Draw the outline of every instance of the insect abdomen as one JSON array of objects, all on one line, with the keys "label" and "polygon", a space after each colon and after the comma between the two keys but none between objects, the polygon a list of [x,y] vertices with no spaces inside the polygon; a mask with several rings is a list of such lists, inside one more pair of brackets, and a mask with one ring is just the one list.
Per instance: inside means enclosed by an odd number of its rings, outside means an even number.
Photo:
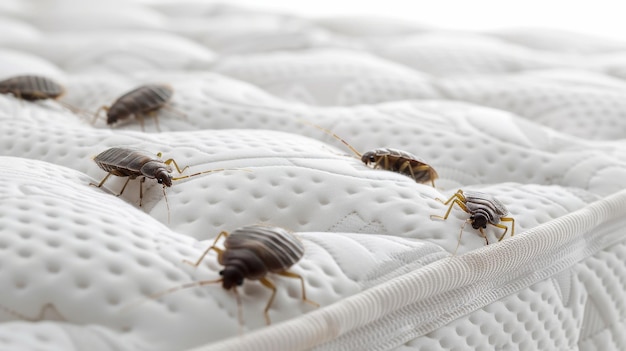
[{"label": "insect abdomen", "polygon": [[161,108],[168,102],[174,92],[170,87],[166,85],[151,84],[139,87],[119,97],[110,108],[107,114],[108,118],[107,123],[111,124],[115,122],[119,119],[123,119],[133,114],[149,112]]},{"label": "insect abdomen", "polygon": [[[304,247],[302,243],[294,234],[290,233],[284,229],[276,227],[254,226],[249,226],[240,228],[230,233],[224,242],[225,252],[223,265],[228,265],[230,260],[238,259],[245,263],[246,270],[250,273],[246,274],[246,278],[253,279],[257,279],[263,276],[265,272],[283,272],[300,260],[304,253]],[[258,265],[262,263],[263,269]]]},{"label": "insect abdomen", "polygon": [[[390,171],[392,171],[406,175],[412,178],[417,182],[420,183],[430,182],[438,177],[438,175],[434,169],[426,164],[425,162],[414,155],[405,151],[389,148],[378,148],[373,151],[377,157],[385,157],[389,158]],[[429,170],[417,169],[417,168],[423,166],[427,166]],[[404,166],[405,162],[409,162],[409,167]]]},{"label": "insect abdomen", "polygon": [[107,172],[111,172],[118,176],[137,176],[141,175],[140,170],[145,163],[154,159],[145,152],[131,149],[114,147],[106,150],[95,157],[94,160],[100,168]]},{"label": "insect abdomen", "polygon": [[20,97],[25,100],[33,101],[43,99],[56,99],[64,93],[64,88],[59,84],[48,78],[39,76],[27,75],[23,75],[10,78],[0,82],[0,93],[11,93]]},{"label": "insect abdomen", "polygon": [[500,218],[508,214],[508,211],[504,205],[498,200],[492,196],[484,193],[476,192],[465,192],[464,195],[466,199],[466,204],[471,213],[476,212],[482,209],[489,217],[489,221],[493,223],[499,224]]}]

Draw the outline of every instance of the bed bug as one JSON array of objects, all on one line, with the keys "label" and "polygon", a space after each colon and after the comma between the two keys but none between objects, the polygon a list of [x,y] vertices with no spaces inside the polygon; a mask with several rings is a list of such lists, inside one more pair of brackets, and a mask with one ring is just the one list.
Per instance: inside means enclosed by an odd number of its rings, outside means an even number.
[{"label": "bed bug", "polygon": [[505,230],[497,241],[502,241],[509,228],[500,222],[511,222],[511,236],[514,236],[514,218],[510,217],[504,217],[509,214],[504,204],[494,197],[486,193],[471,191],[464,192],[460,189],[445,202],[437,198],[436,200],[446,205],[450,204],[444,216],[430,215],[431,219],[435,218],[439,219],[446,220],[455,204],[470,215],[461,228],[458,242],[465,226],[469,221],[474,229],[477,229],[485,240],[487,245],[489,245],[488,239],[483,230],[488,224]]},{"label": "bed bug", "polygon": [[434,181],[439,177],[434,168],[429,165],[424,161],[416,156],[408,152],[391,148],[377,148],[362,154],[347,142],[336,134],[320,126],[307,122],[302,122],[313,126],[323,131],[327,134],[342,142],[345,145],[366,165],[371,166],[375,169],[382,169],[402,174],[407,176],[419,183],[425,183],[430,182],[433,187],[435,187]]},{"label": "bed bug", "polygon": [[0,94],[12,94],[18,98],[28,101],[51,99],[55,100],[62,96],[65,92],[64,87],[51,79],[46,77],[33,75],[20,75],[0,81]]},{"label": "bed bug", "polygon": [[[100,168],[108,173],[98,184],[90,183],[92,186],[102,187],[107,180],[112,175],[122,177],[128,177],[120,192],[117,196],[121,196],[130,181],[138,177],[142,177],[140,181],[140,206],[142,205],[143,193],[143,184],[147,178],[152,179],[156,179],[159,184],[163,184],[163,192],[165,197],[165,187],[172,187],[172,181],[188,178],[202,174],[220,171],[225,169],[218,169],[200,172],[194,174],[177,177],[171,177],[170,163],[174,165],[180,175],[189,167],[187,166],[181,170],[174,159],[169,159],[164,161],[160,159],[161,155],[159,152],[155,157],[150,152],[128,148],[114,147],[106,150],[94,157],[94,161]],[[169,204],[168,206],[168,222],[169,220]]]},{"label": "bed bug", "polygon": [[0,94],[11,94],[20,99],[33,102],[40,100],[52,100],[73,112],[81,115],[85,114],[81,110],[67,103],[60,101],[59,98],[64,95],[65,89],[62,85],[47,77],[32,75],[20,75],[0,81]]},{"label": "bed bug", "polygon": [[156,128],[159,129],[158,119],[155,113],[162,108],[166,108],[177,113],[182,114],[169,106],[169,102],[173,94],[173,89],[169,85],[163,84],[146,84],[132,90],[119,97],[111,106],[102,106],[95,112],[93,124],[98,117],[101,111],[106,111],[106,121],[107,125],[114,125],[133,116],[138,119],[142,128],[144,127],[143,120],[145,116],[152,116],[155,118]]},{"label": "bed bug", "polygon": [[[304,245],[296,235],[282,228],[258,225],[240,227],[230,233],[223,231],[219,234],[211,246],[194,262],[183,260],[184,263],[197,267],[211,250],[217,252],[217,260],[224,268],[219,272],[221,279],[193,282],[149,296],[153,299],[182,289],[216,283],[221,283],[224,289],[233,291],[237,300],[240,324],[242,324],[241,303],[236,287],[243,285],[244,279],[259,280],[261,284],[273,291],[263,311],[267,325],[271,324],[269,310],[274,300],[277,291],[274,283],[267,278],[267,274],[271,273],[300,280],[303,301],[319,308],[319,304],[307,299],[303,276],[287,270],[303,257],[304,251]],[[217,242],[224,236],[223,249],[217,247]]]}]

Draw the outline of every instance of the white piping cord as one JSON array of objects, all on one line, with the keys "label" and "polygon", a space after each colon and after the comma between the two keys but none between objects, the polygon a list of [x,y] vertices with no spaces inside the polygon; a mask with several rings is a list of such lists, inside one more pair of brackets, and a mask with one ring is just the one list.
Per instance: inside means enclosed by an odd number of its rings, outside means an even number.
[{"label": "white piping cord", "polygon": [[[520,289],[520,279],[525,287],[555,274],[554,269],[565,269],[611,244],[626,238],[615,228],[622,228],[626,223],[626,189],[569,214],[546,223],[494,245],[489,245],[462,255],[440,260],[434,263],[302,316],[233,338],[196,348],[189,351],[230,350],[305,350],[320,346],[325,349],[323,344],[360,329],[373,332],[376,327],[371,325],[394,314],[411,314],[412,305],[423,305],[426,299],[442,300],[444,294],[459,290],[472,291],[497,288],[512,282],[515,289]],[[425,333],[425,328],[410,327],[401,335],[405,340],[398,340],[397,335],[388,337],[386,347],[390,343],[399,344]],[[452,317],[472,312],[462,308],[457,311],[442,311]],[[489,295],[490,299],[482,299],[483,306],[500,297]],[[542,275],[541,269],[547,262],[551,264],[552,270],[546,268]],[[466,304],[474,309],[482,307],[476,304]],[[430,329],[438,327],[434,323]]]}]

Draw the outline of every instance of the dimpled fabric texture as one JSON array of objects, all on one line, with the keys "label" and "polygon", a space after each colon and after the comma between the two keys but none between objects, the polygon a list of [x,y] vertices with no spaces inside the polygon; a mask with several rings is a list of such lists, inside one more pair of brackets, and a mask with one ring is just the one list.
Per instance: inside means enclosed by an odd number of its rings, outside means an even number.
[{"label": "dimpled fabric texture", "polygon": [[[45,76],[63,85],[66,92],[57,100],[25,101],[11,94],[0,94],[0,157],[3,177],[0,186],[0,348],[10,350],[274,350],[278,349],[361,350],[625,350],[626,212],[626,65],[626,43],[548,30],[506,30],[477,33],[452,32],[390,20],[352,17],[312,19],[233,6],[190,2],[125,2],[6,0],[0,6],[0,80],[24,74]],[[212,250],[196,268],[183,261],[196,261],[221,233],[254,224],[285,227],[302,241],[306,252],[288,271],[301,277],[309,303],[303,300],[301,280],[271,272],[264,277],[276,287],[274,301],[268,305],[272,290],[258,280],[247,280],[233,293],[216,282],[223,267]],[[99,187],[106,174],[92,158],[113,146],[143,151],[147,160],[174,160],[182,172],[168,162],[174,184],[165,188],[149,174],[131,181],[112,175]],[[109,127],[100,106],[111,106],[122,94],[148,83],[168,84],[173,98],[154,113]],[[509,230],[498,243],[504,229],[487,225],[484,237],[468,223],[470,215],[454,202],[444,205],[459,189],[483,193],[502,202],[515,222],[501,221]],[[439,173],[434,185],[417,183],[408,176],[363,165],[358,155],[381,147],[410,152]],[[118,157],[109,161],[120,168],[131,166]],[[447,220],[430,217],[443,215],[452,204]]]}]

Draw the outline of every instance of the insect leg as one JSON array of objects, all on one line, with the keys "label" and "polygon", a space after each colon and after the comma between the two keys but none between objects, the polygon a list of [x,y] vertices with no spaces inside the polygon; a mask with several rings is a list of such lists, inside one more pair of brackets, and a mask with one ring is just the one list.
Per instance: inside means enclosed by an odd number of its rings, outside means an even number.
[{"label": "insect leg", "polygon": [[489,245],[489,242],[486,234],[484,233],[483,228],[479,228],[479,231],[481,235],[485,240],[486,241],[486,245]]},{"label": "insect leg", "polygon": [[[383,156],[381,156],[375,163],[373,167],[375,169],[380,169],[389,170],[389,156],[387,155]],[[384,163],[382,166],[381,163]]]},{"label": "insect leg", "polygon": [[[415,173],[416,172],[428,171],[430,176],[430,170],[433,168],[428,165],[423,164],[415,167],[411,167],[411,165],[410,161],[405,161],[400,167],[398,171],[398,173],[402,173],[406,168],[408,168],[411,178],[417,181]],[[433,188],[435,187],[434,181],[433,177],[429,177]]]},{"label": "insect leg", "polygon": [[18,90],[11,92],[15,97],[17,99],[20,101],[20,105],[23,106],[24,102],[23,98],[22,100],[22,95],[20,91]]},{"label": "insect leg", "polygon": [[173,163],[177,170],[179,174],[181,174],[190,166],[186,166],[181,170],[180,168],[174,159],[169,159],[163,162],[168,166],[172,163]]},{"label": "insect leg", "polygon": [[194,263],[192,262],[187,260],[183,260],[183,262],[191,265],[195,267],[197,267],[210,250],[213,250],[217,252],[218,256],[218,262],[222,263],[222,260],[223,250],[216,247],[217,242],[218,242],[221,237],[226,237],[230,234],[229,233],[225,231],[221,231],[211,246],[205,250],[198,260]]},{"label": "insect leg", "polygon": [[145,182],[146,178],[147,177],[142,177],[142,179],[140,181],[140,189],[139,187],[140,195],[140,202],[139,206],[141,207],[142,206],[143,192],[143,183]]},{"label": "insect leg", "polygon": [[[469,211],[465,204],[459,200],[458,199],[454,199],[454,200],[448,209],[443,217],[442,216],[434,215],[430,215],[430,219],[436,218],[440,219],[445,220],[447,219],[454,205],[455,204],[456,204],[464,211],[468,213],[469,213]],[[449,203],[449,201],[445,203]]]},{"label": "insect leg", "polygon": [[320,307],[321,306],[317,303],[306,298],[306,294],[304,280],[302,276],[298,274],[292,272],[286,271],[282,271],[284,272],[280,272],[276,273],[276,274],[287,277],[299,279],[301,283],[302,299],[303,301],[308,303],[316,307]]},{"label": "insect leg", "polygon": [[419,172],[424,171],[428,171],[432,187],[435,188],[434,178],[432,175],[431,170],[432,172],[432,167],[428,165],[421,165],[415,168],[410,168],[414,179],[415,177],[414,172],[417,171]]},{"label": "insect leg", "polygon": [[[404,161],[401,165],[398,170],[398,173],[404,174],[402,173],[408,168],[409,173],[412,179],[416,180],[415,171],[413,167],[411,167],[411,165],[410,161]],[[417,170],[420,170],[420,167],[416,167]]]},{"label": "insect leg", "polygon": [[159,124],[158,113],[157,115],[156,111],[152,111],[148,112],[149,116],[154,118],[155,122],[156,131],[161,132],[160,126]]},{"label": "insect leg", "polygon": [[272,294],[264,310],[265,319],[267,324],[270,325],[271,321],[269,315],[269,309],[271,306],[275,297],[276,293],[276,288],[274,284],[266,278],[264,277],[260,279],[260,281],[264,286],[272,290]]},{"label": "insect leg", "polygon": [[136,115],[134,116],[139,120],[142,127],[142,131],[145,131],[143,121],[144,121],[144,117],[154,118],[155,122],[155,127],[158,132],[162,132],[161,131],[158,118],[156,111],[152,110],[153,111],[148,111],[134,114]]},{"label": "insect leg", "polygon": [[[51,97],[47,94],[41,91],[33,91],[31,95],[35,97],[36,99],[41,100],[51,99],[56,100],[56,98],[53,98]],[[60,97],[59,95],[57,98]]]},{"label": "insect leg", "polygon": [[113,173],[109,172],[102,180],[99,184],[91,183],[90,181],[89,185],[93,186],[102,187],[103,185],[106,181],[111,175]]},{"label": "insect leg", "polygon": [[[514,218],[510,217],[503,217],[499,219],[501,220],[499,221],[510,221],[511,223],[511,228],[512,230],[511,237],[514,236],[514,222],[515,224]],[[492,224],[492,225],[500,228],[505,229],[503,233],[500,237],[498,241],[501,241],[504,237],[508,230],[508,227],[502,224]]]},{"label": "insect leg", "polygon": [[143,133],[144,131],[145,133],[144,121],[143,116],[144,115],[140,113],[136,113],[134,114],[136,118],[139,122]]},{"label": "insect leg", "polygon": [[118,197],[122,195],[125,189],[129,182],[130,182],[131,178],[129,176],[126,181],[119,194],[115,195],[118,196]]},{"label": "insect leg", "polygon": [[409,170],[409,172],[412,178],[415,179],[415,175],[413,170],[411,166],[410,168],[410,162],[408,161],[404,161],[401,165],[398,170],[398,173],[402,173],[407,167]]},{"label": "insect leg", "polygon": [[444,204],[445,205],[449,204],[452,200],[456,198],[462,201],[462,202],[466,202],[466,200],[463,194],[462,188],[461,190],[460,188],[457,192],[446,201],[445,202],[438,198],[434,199]]},{"label": "insect leg", "polygon": [[[44,93],[40,91],[33,91],[28,94],[30,99],[30,101],[34,102],[37,100],[47,99],[50,97]],[[19,99],[23,100],[21,92],[17,91],[18,95],[15,96],[19,98]]]}]

